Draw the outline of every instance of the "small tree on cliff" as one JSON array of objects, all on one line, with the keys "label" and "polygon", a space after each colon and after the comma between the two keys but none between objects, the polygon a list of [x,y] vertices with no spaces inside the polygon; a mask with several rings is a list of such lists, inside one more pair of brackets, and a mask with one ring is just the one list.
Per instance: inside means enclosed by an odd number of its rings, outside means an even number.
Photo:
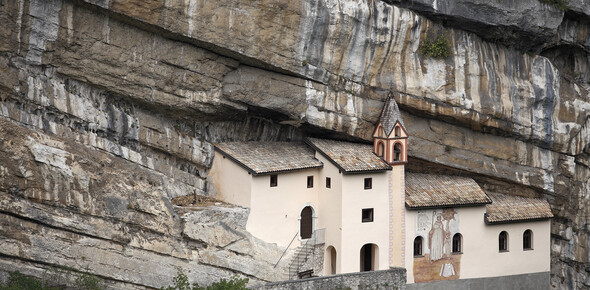
[{"label": "small tree on cliff", "polygon": [[448,35],[439,29],[435,29],[435,30],[428,33],[426,37],[422,42],[419,49],[420,53],[424,56],[429,57],[440,59],[445,58],[452,55],[453,51],[449,39]]}]

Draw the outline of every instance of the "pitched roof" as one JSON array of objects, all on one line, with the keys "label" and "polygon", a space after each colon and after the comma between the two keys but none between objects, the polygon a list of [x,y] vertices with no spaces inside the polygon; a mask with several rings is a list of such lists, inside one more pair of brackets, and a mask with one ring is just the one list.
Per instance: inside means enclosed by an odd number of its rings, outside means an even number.
[{"label": "pitched roof", "polygon": [[308,138],[307,143],[329,160],[345,174],[370,172],[390,170],[391,166],[384,161],[379,157],[373,153],[373,149],[371,145],[339,141],[323,139]]},{"label": "pitched roof", "polygon": [[255,175],[260,175],[288,171],[322,167],[323,163],[316,159],[313,150],[303,143],[297,142],[230,142],[224,143],[214,144],[215,149]]},{"label": "pitched roof", "polygon": [[473,179],[467,177],[427,174],[413,173],[407,172],[405,178],[406,183],[405,187],[406,199],[406,205],[410,208],[419,208],[438,207],[457,206],[480,205],[491,203],[491,200]]},{"label": "pitched roof", "polygon": [[394,128],[396,123],[399,122],[405,130],[405,126],[403,120],[399,111],[399,108],[393,97],[391,93],[390,94],[385,102],[383,109],[380,116],[379,122],[381,123],[386,134],[389,136]]},{"label": "pitched roof", "polygon": [[507,195],[496,193],[488,193],[493,203],[486,205],[486,215],[485,219],[486,223],[503,223],[523,221],[546,219],[553,217],[549,203],[545,199],[531,198]]}]

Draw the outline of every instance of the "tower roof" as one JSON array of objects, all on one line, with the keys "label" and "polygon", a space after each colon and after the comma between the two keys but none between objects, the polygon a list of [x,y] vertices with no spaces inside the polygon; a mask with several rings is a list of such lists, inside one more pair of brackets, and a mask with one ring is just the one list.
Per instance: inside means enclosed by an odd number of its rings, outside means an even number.
[{"label": "tower roof", "polygon": [[387,99],[386,98],[385,104],[381,113],[379,121],[381,123],[384,130],[387,135],[390,135],[395,126],[398,121],[405,131],[405,125],[399,111],[399,108],[393,97],[393,94],[390,92]]}]

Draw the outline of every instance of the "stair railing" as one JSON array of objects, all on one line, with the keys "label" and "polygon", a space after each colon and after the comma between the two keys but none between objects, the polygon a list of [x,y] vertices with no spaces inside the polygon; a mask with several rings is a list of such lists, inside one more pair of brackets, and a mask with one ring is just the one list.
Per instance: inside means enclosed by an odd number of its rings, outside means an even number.
[{"label": "stair railing", "polygon": [[276,264],[275,263],[274,267],[275,269],[285,254],[289,249],[291,245],[299,233],[300,232],[296,232],[292,239],[286,248],[283,252],[281,256],[278,260]]}]

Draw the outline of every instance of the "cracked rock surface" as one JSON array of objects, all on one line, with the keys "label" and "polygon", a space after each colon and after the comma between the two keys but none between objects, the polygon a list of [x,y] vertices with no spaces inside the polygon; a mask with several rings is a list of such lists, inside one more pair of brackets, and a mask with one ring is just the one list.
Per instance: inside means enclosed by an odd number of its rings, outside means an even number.
[{"label": "cracked rock surface", "polygon": [[[535,1],[371,1],[325,0],[271,1],[16,0],[0,2],[0,130],[0,267],[39,276],[50,266],[60,265],[89,271],[107,281],[112,288],[148,288],[169,285],[179,266],[194,281],[204,285],[238,272],[255,283],[285,279],[282,263],[274,268],[283,250],[254,238],[244,230],[247,209],[215,207],[186,211],[171,204],[171,198],[191,194],[214,195],[206,180],[213,156],[212,142],[254,140],[299,140],[306,135],[368,142],[388,91],[394,91],[409,133],[410,171],[449,170],[472,176],[487,190],[548,198],[556,217],[552,226],[552,286],[556,288],[582,288],[588,286],[590,190],[590,56],[588,0],[570,0],[568,12]],[[443,31],[452,46],[453,56],[440,60],[423,57],[418,48],[430,31]],[[484,35],[489,27],[497,34]]]}]

